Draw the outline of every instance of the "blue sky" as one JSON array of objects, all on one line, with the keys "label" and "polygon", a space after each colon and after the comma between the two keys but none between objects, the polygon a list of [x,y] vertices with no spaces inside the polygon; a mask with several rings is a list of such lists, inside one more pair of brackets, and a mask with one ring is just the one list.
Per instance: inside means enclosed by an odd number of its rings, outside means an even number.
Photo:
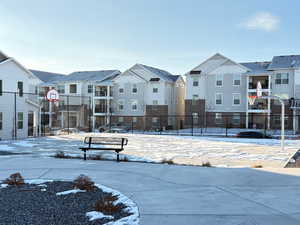
[{"label": "blue sky", "polygon": [[10,56],[14,57],[28,68],[65,73],[81,70],[119,69],[123,71],[136,63],[141,63],[165,69],[175,74],[182,74],[196,66],[214,53],[219,52],[239,62],[265,60],[270,60],[273,55],[294,54],[300,54],[300,1],[292,0],[281,1],[261,0],[170,0],[59,0],[0,0],[0,49]]}]

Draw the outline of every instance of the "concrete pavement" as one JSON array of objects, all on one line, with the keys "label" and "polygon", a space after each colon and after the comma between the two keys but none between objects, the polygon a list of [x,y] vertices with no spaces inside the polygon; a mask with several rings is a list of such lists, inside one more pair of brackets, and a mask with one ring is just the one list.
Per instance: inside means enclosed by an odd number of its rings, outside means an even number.
[{"label": "concrete pavement", "polygon": [[166,165],[123,162],[119,163],[108,161],[90,161],[58,159],[43,157],[22,156],[0,157],[0,179],[4,179],[14,172],[20,172],[27,179],[58,179],[71,180],[80,174],[85,174],[89,176],[96,182],[118,190],[126,195],[136,202],[139,207],[141,218],[141,225],[196,225],[207,224],[212,225],[216,224],[221,225],[255,225],[259,224],[268,225],[300,225],[300,169],[278,169],[274,170],[242,168],[208,168]]}]

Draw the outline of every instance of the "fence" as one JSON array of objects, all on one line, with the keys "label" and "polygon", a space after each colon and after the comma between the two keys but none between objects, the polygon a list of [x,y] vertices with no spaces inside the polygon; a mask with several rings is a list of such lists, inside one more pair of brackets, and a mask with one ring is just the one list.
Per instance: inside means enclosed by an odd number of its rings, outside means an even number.
[{"label": "fence", "polygon": [[41,92],[41,94],[10,92],[0,92],[0,140],[13,139],[20,139],[28,137],[34,137],[50,135],[55,135],[73,132],[76,131],[92,131],[92,106],[91,97],[72,95],[60,95],[60,102],[50,103]]},{"label": "fence", "polygon": [[[227,113],[223,115],[219,113],[212,114],[207,112],[205,115],[197,116],[164,116],[160,115],[156,116],[143,116],[139,117],[127,116],[110,116],[110,123],[106,125],[106,129],[111,131],[112,132],[122,132],[152,134],[193,135],[191,136],[203,135],[211,135],[232,136],[243,131],[258,131],[262,132],[266,135],[280,135],[281,129],[281,114],[276,114],[266,115],[257,113],[246,116],[246,114],[232,113]],[[294,134],[294,128],[297,133],[299,130],[298,120],[299,122],[300,115],[285,115],[285,128],[286,134]],[[105,128],[100,127],[100,129],[105,130]]]},{"label": "fence", "polygon": [[[117,116],[111,111],[107,114],[98,109],[99,105],[95,104],[95,109],[96,115],[92,114],[93,103],[91,96],[66,95],[60,95],[60,102],[52,103],[48,102],[43,93],[39,94],[12,92],[0,92],[0,140],[13,139],[20,139],[30,137],[65,134],[82,131],[82,132],[101,131],[138,133],[153,134],[192,135],[215,135],[232,136],[242,131],[251,130],[257,130],[269,135],[280,135],[281,121],[280,110],[270,115],[259,113],[252,113],[247,116],[246,113],[216,113],[208,112],[203,114],[190,116],[166,116],[162,115],[142,116]],[[285,119],[285,128],[287,134],[292,134],[299,131],[300,124],[299,121],[300,115],[294,115],[292,111],[287,108]],[[105,107],[108,107],[105,101]]]}]

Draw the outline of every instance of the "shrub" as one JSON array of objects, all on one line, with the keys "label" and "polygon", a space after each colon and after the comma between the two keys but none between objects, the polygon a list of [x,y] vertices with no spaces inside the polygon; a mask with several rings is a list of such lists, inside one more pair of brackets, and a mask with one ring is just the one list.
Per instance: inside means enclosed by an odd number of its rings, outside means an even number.
[{"label": "shrub", "polygon": [[124,162],[128,162],[130,160],[125,156],[123,157],[122,158],[121,156],[120,161]]},{"label": "shrub", "polygon": [[66,158],[69,156],[65,155],[66,154],[62,151],[59,151],[57,152],[56,153],[54,156],[56,158]]},{"label": "shrub", "polygon": [[261,165],[253,165],[252,168],[263,168],[263,166]]},{"label": "shrub", "polygon": [[202,167],[212,167],[212,166],[209,161],[205,162],[202,162]]},{"label": "shrub", "polygon": [[13,173],[15,174],[11,174],[4,182],[5,184],[19,186],[24,184],[24,180],[20,173]]},{"label": "shrub", "polygon": [[85,175],[80,175],[73,181],[74,183],[74,188],[82,190],[91,191],[93,191],[95,188],[94,182],[91,179],[91,178]]},{"label": "shrub", "polygon": [[160,162],[163,163],[165,163],[171,165],[175,164],[173,160],[171,159],[164,159]]},{"label": "shrub", "polygon": [[113,215],[117,213],[118,213],[126,208],[127,207],[123,204],[122,203],[114,204],[115,201],[118,200],[118,196],[108,195],[103,197],[97,201],[96,202],[94,206],[94,209],[97,211],[101,212],[106,215]]}]

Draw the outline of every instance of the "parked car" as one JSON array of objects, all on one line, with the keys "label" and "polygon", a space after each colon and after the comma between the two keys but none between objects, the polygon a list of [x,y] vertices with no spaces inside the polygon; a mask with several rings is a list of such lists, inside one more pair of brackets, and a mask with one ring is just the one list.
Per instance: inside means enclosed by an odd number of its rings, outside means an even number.
[{"label": "parked car", "polygon": [[264,134],[264,133],[256,131],[244,131],[246,132],[241,132],[236,135],[236,137],[243,138],[271,138],[271,136],[267,135]]},{"label": "parked car", "polygon": [[125,126],[122,126],[117,124],[113,124],[109,126],[109,125],[102,126],[98,128],[99,132],[115,133],[125,133],[129,131],[129,128]]}]

